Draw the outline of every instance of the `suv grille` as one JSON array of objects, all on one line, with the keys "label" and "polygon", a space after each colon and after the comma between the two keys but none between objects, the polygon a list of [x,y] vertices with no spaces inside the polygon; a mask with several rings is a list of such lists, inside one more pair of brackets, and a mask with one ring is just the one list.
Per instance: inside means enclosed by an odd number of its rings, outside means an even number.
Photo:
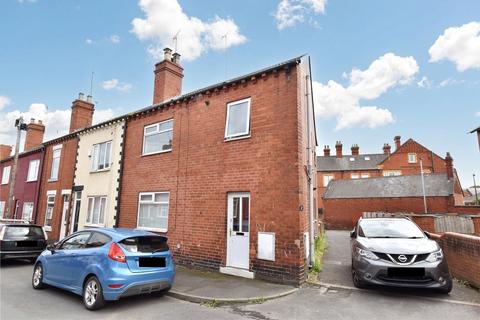
[{"label": "suv grille", "polygon": [[[412,260],[415,255],[409,254],[404,254],[405,258],[406,256],[406,261],[400,261],[398,257],[402,255],[400,254],[389,254],[377,252],[372,252],[376,255],[381,259],[387,261],[392,262],[392,259],[393,259],[393,262],[401,264],[405,264],[424,261],[427,257],[428,257],[429,253],[416,255],[416,257],[414,261],[412,261]],[[390,257],[392,257],[392,258],[391,260]]]}]

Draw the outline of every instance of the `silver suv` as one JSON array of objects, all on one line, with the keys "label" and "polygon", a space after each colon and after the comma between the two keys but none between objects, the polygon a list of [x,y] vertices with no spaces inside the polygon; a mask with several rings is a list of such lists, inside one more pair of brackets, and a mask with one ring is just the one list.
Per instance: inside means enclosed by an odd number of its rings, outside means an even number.
[{"label": "silver suv", "polygon": [[447,262],[439,245],[435,241],[428,239],[428,234],[423,232],[416,224],[407,218],[361,218],[351,233],[352,276],[354,285],[361,288],[369,284],[399,287],[430,288],[435,289],[443,293],[449,293],[452,288],[452,280],[449,273]]}]

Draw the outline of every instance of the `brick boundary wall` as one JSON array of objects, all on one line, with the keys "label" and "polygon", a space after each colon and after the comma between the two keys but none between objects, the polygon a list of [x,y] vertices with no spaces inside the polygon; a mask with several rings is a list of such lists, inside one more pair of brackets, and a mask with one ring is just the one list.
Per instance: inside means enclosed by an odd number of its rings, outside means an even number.
[{"label": "brick boundary wall", "polygon": [[449,206],[448,210],[450,211],[448,212],[454,212],[460,214],[480,214],[480,206]]},{"label": "brick boundary wall", "polygon": [[449,232],[448,232],[441,235],[432,233],[430,235],[430,239],[437,241],[442,248],[445,256],[452,276],[458,279],[468,281],[473,286],[480,288],[480,237]]}]

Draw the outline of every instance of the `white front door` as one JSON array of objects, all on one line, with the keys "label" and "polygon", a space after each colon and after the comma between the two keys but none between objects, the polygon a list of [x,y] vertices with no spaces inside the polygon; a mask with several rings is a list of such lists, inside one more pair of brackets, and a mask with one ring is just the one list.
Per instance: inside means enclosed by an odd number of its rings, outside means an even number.
[{"label": "white front door", "polygon": [[59,239],[63,239],[65,237],[67,228],[67,217],[69,206],[69,196],[67,195],[63,195],[63,204],[62,217],[61,222]]},{"label": "white front door", "polygon": [[239,268],[249,270],[249,244],[250,198],[249,193],[228,193],[228,210],[227,233],[227,267]]}]

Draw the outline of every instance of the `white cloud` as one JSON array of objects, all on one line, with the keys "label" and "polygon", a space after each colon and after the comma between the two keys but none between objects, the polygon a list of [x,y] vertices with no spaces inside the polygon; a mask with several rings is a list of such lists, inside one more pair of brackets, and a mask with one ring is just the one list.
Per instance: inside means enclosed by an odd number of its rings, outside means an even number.
[{"label": "white cloud", "polygon": [[277,10],[274,16],[277,22],[277,28],[280,30],[290,27],[292,27],[298,23],[304,22],[306,17],[310,17],[309,21],[315,26],[318,24],[310,18],[312,14],[323,14],[325,11],[325,7],[327,0],[283,0],[278,3]]},{"label": "white cloud", "polygon": [[433,84],[433,81],[432,81],[425,76],[423,76],[420,81],[417,82],[417,85],[422,88],[431,88]]},{"label": "white cloud", "polygon": [[115,34],[114,34],[110,36],[108,40],[112,43],[116,44],[120,43],[120,36]]},{"label": "white cloud", "polygon": [[210,21],[203,21],[196,17],[187,15],[179,4],[177,0],[140,0],[139,5],[141,9],[145,14],[145,18],[136,18],[132,20],[133,27],[131,31],[141,40],[148,41],[152,41],[147,50],[155,59],[161,59],[163,56],[162,49],[167,46],[174,48],[174,43],[173,38],[178,32],[177,48],[178,52],[187,60],[194,60],[209,49],[220,50],[244,43],[246,41],[246,37],[240,33],[239,28],[231,18],[224,19],[216,16]]},{"label": "white cloud", "polygon": [[130,83],[122,82],[115,78],[108,80],[102,82],[102,88],[106,90],[110,90],[114,89],[119,91],[122,92],[129,92],[132,88],[133,87]]},{"label": "white cloud", "polygon": [[[24,112],[16,110],[6,113],[0,114],[0,143],[11,145],[15,143],[16,131],[14,124],[15,120],[21,116],[23,116],[25,122],[30,122],[30,119],[42,120],[45,126],[45,131],[44,142],[68,133],[69,129],[71,109],[69,108],[65,110],[49,110],[46,104],[40,103],[32,103],[28,110]],[[96,110],[94,111],[93,123],[98,123],[113,118],[114,114],[112,109]],[[23,140],[20,146],[23,147]]]},{"label": "white cloud", "polygon": [[464,71],[472,68],[480,68],[480,22],[471,22],[458,27],[451,27],[445,30],[443,34],[439,36],[433,45],[429,48],[430,62],[438,62],[444,60],[449,60],[455,63],[458,71]]},{"label": "white cloud", "polygon": [[0,111],[4,108],[11,103],[11,101],[9,97],[5,96],[0,96]]},{"label": "white cloud", "polygon": [[452,78],[448,78],[443,80],[439,83],[439,87],[444,87],[464,83],[467,81],[463,80],[459,80]]},{"label": "white cloud", "polygon": [[18,2],[23,4],[24,3],[34,3],[38,0],[17,0]]},{"label": "white cloud", "polygon": [[85,41],[86,44],[90,45],[94,43],[94,41],[90,38],[86,38]]},{"label": "white cloud", "polygon": [[476,118],[477,117],[480,117],[480,111],[479,111],[475,113]]},{"label": "white cloud", "polygon": [[337,121],[336,130],[355,127],[364,127],[373,128],[394,122],[394,118],[392,113],[388,109],[377,106],[365,106],[360,104],[360,100],[372,100],[377,98],[391,88],[401,85],[406,85],[411,83],[419,69],[418,65],[413,57],[400,57],[392,53],[388,53],[373,61],[366,70],[359,70],[354,68],[350,73],[346,75],[350,84],[346,87],[332,80],[325,84],[313,81],[313,89],[316,112],[319,117],[324,118],[330,118],[335,117]]}]

